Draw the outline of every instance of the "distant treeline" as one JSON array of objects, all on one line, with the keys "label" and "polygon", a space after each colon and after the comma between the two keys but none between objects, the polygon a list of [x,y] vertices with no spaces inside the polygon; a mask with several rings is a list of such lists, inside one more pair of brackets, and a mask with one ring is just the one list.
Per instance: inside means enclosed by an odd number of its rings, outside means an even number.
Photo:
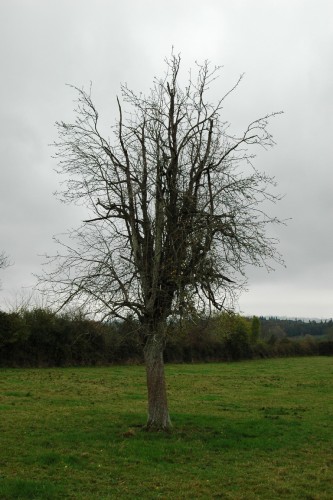
[{"label": "distant treeline", "polygon": [[266,317],[260,317],[261,329],[263,337],[269,339],[272,335],[278,338],[285,337],[304,337],[307,335],[318,337],[324,337],[333,339],[333,323],[332,319],[328,320],[314,321],[316,320],[288,319],[282,319],[274,317],[264,318]]},{"label": "distant treeline", "polygon": [[[137,322],[131,319],[108,323],[89,320],[81,313],[56,315],[45,309],[34,309],[8,313],[0,311],[0,367],[38,367],[104,365],[119,363],[142,363],[142,340]],[[181,322],[169,322],[168,340],[165,351],[165,362],[190,362],[227,361],[265,357],[307,355],[333,355],[332,321],[323,323],[321,329],[317,329],[317,324],[285,320],[257,318],[245,318],[235,314],[222,313],[210,318],[195,318]],[[326,335],[326,339],[315,339],[319,336]],[[288,337],[301,337],[293,340]],[[312,331],[309,326],[315,326]]]}]

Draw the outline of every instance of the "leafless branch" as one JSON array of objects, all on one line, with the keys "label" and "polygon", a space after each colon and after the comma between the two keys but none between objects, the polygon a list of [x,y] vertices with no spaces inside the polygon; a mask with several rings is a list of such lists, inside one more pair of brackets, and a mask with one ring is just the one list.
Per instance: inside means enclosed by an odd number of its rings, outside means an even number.
[{"label": "leafless branch", "polygon": [[266,236],[266,225],[280,221],[266,214],[261,206],[264,201],[276,202],[280,197],[273,192],[274,179],[252,167],[255,156],[253,146],[270,147],[275,143],[267,128],[269,121],[277,112],[252,121],[240,137],[232,136],[228,122],[220,119],[223,103],[230,93],[236,90],[243,76],[238,79],[235,84],[215,105],[206,100],[207,89],[216,81],[220,68],[211,68],[207,61],[197,67],[196,79],[191,71],[187,86],[183,90],[179,84],[181,61],[180,56],[171,55],[164,78],[156,79],[149,95],[136,94],[125,85],[121,87],[122,97],[117,99],[119,117],[115,125],[113,142],[104,138],[99,129],[98,114],[89,93],[74,87],[77,94],[76,120],[70,124],[58,122],[59,141],[55,144],[60,173],[66,178],[61,196],[64,201],[82,203],[90,209],[91,215],[80,229],[69,234],[66,242],[61,242],[64,252],[48,260],[56,267],[40,278],[41,284],[54,293],[54,300],[66,305],[75,300],[84,304],[92,311],[103,316],[124,317],[128,314],[135,314],[143,324],[165,322],[170,315],[183,315],[194,306],[220,309],[244,286],[246,265],[266,265],[269,269],[274,261],[282,262],[274,240]]}]

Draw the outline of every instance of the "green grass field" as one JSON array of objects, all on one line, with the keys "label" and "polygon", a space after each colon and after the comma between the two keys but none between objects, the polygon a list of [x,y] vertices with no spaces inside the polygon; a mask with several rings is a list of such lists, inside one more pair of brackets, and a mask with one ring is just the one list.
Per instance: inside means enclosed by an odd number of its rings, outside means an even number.
[{"label": "green grass field", "polygon": [[279,499],[333,499],[333,357],[280,359],[223,364],[167,365],[170,410],[175,430],[169,434],[143,432],[139,426],[145,422],[146,396],[144,367],[134,366],[99,368],[35,369],[0,369],[0,499],[168,499]]}]

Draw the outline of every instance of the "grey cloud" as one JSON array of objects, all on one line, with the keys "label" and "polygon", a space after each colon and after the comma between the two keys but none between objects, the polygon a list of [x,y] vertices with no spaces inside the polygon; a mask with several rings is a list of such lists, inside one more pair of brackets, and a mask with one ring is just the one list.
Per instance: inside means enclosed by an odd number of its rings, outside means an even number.
[{"label": "grey cloud", "polygon": [[82,210],[60,204],[51,194],[59,188],[59,179],[53,171],[55,165],[49,145],[56,139],[55,120],[71,120],[74,94],[64,83],[88,87],[93,80],[93,95],[107,131],[114,120],[115,100],[121,82],[127,82],[133,89],[147,91],[155,75],[159,76],[164,71],[163,60],[170,52],[172,45],[183,54],[185,78],[188,67],[197,59],[209,59],[216,65],[222,64],[221,80],[211,87],[212,98],[216,98],[229,89],[243,71],[247,72],[244,81],[225,103],[224,113],[235,131],[240,131],[249,121],[272,111],[284,110],[285,114],[274,119],[270,126],[278,145],[270,151],[258,151],[256,166],[277,177],[278,191],[287,196],[269,210],[281,219],[292,218],[286,227],[272,228],[272,234],[280,239],[280,248],[288,268],[277,267],[276,272],[269,274],[260,269],[249,269],[249,292],[241,296],[240,307],[248,313],[312,316],[332,316],[332,256],[333,237],[330,230],[333,212],[331,191],[333,182],[331,132],[333,128],[332,101],[333,60],[332,3],[324,0],[320,2],[282,0],[278,2],[209,0],[204,4],[196,0],[190,5],[174,0],[157,2],[124,0],[120,2],[77,0],[2,0],[0,4],[0,55],[2,76],[0,82],[0,247],[12,256],[16,264],[3,273],[0,306],[11,292],[34,282],[31,273],[39,271],[42,260],[37,254],[54,249],[51,236],[77,224],[83,217]]}]

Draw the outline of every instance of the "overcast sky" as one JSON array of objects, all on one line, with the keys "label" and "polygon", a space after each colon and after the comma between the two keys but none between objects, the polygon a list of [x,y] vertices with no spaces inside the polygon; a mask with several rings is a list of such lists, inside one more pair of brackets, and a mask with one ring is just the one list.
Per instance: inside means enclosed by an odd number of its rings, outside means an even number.
[{"label": "overcast sky", "polygon": [[291,218],[285,227],[275,228],[272,233],[280,239],[279,249],[287,265],[269,274],[263,269],[249,269],[248,291],[241,296],[238,309],[245,314],[332,318],[333,314],[333,139],[333,1],[327,0],[146,0],[0,0],[0,114],[0,248],[9,254],[14,265],[1,273],[0,309],[11,305],[35,283],[32,273],[39,273],[43,259],[41,255],[54,249],[51,237],[79,224],[83,213],[77,208],[60,204],[52,193],[59,188],[59,179],[53,170],[56,165],[49,145],[57,138],[54,121],[73,119],[73,92],[65,83],[87,88],[93,81],[93,97],[105,123],[114,124],[114,103],[122,81],[137,91],[148,89],[154,77],[164,73],[164,58],[170,54],[172,46],[182,54],[184,72],[196,61],[208,59],[217,65],[223,65],[221,76],[213,91],[217,98],[226,92],[242,72],[246,75],[240,87],[230,97],[225,107],[225,118],[238,130],[254,119],[273,111],[283,110],[284,114],[275,118],[269,126],[278,145],[268,151],[259,151],[255,166],[275,176],[278,184],[278,192],[286,196],[280,203],[269,208],[271,213],[282,219]]}]

